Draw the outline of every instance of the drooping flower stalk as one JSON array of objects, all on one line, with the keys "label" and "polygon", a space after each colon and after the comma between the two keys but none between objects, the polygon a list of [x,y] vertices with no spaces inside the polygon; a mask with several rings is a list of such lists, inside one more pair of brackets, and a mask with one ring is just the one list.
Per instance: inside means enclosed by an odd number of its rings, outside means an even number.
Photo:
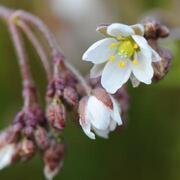
[{"label": "drooping flower stalk", "polygon": [[[76,69],[67,61],[68,60],[64,61],[64,56],[61,49],[60,48],[56,39],[53,34],[49,31],[48,27],[37,17],[31,14],[21,10],[20,10],[13,13],[12,18],[18,19],[26,21],[39,30],[44,36],[47,41],[49,46],[50,46],[52,54],[52,58],[58,56],[62,58],[58,63],[57,66],[59,66],[60,69],[62,67],[60,66],[61,60],[69,70],[75,75],[82,85],[84,89],[87,94],[90,94],[91,90],[90,86],[87,83],[77,69]],[[58,61],[54,62],[57,63],[57,62]]]},{"label": "drooping flower stalk", "polygon": [[52,77],[51,78],[52,74],[52,69],[49,61],[48,58],[47,54],[41,44],[37,39],[32,31],[29,27],[25,22],[21,20],[17,20],[16,24],[22,29],[22,32],[23,30],[26,36],[27,34],[28,39],[29,39],[39,55],[40,58],[44,66],[44,70],[45,68],[49,81]]},{"label": "drooping flower stalk", "polygon": [[15,48],[17,52],[20,68],[21,70],[22,78],[24,93],[24,99],[25,107],[29,107],[32,101],[33,100],[37,102],[37,100],[36,91],[31,90],[35,88],[33,82],[29,68],[28,61],[27,63],[27,58],[23,47],[22,40],[18,31],[15,25],[10,21],[8,24],[9,25],[9,29],[12,39],[14,43]]}]

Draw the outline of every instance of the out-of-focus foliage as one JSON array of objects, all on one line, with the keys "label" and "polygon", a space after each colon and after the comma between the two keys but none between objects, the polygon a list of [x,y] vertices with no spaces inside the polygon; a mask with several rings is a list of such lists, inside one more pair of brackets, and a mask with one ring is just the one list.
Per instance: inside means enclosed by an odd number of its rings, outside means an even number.
[{"label": "out-of-focus foliage", "polygon": [[[135,89],[130,88],[131,97],[131,107],[129,113],[129,122],[127,128],[120,132],[117,131],[111,135],[109,140],[98,139],[97,141],[92,141],[87,138],[79,127],[71,122],[71,118],[65,131],[65,137],[67,149],[64,168],[56,179],[67,180],[71,179],[76,180],[97,180],[120,179],[127,180],[131,179],[138,180],[157,180],[161,179],[166,180],[180,180],[180,63],[179,59],[180,55],[180,42],[174,42],[166,43],[165,46],[171,48],[174,54],[174,61],[170,72],[164,80],[157,84],[150,86],[145,86]],[[93,32],[96,25],[95,23],[100,21],[98,14],[107,12],[107,21],[120,21],[128,23],[135,23],[138,18],[154,8],[162,10],[166,14],[169,25],[180,26],[180,22],[176,18],[180,16],[178,9],[179,5],[179,0],[139,0],[135,1],[127,0],[117,0],[107,1],[99,0],[100,3],[104,5],[104,12],[98,12],[96,21],[89,16],[88,20],[82,18],[82,21],[92,22],[87,32],[83,32],[85,27],[80,27],[81,22],[78,24],[65,18],[55,17],[55,12],[50,8],[51,0],[0,0],[0,4],[15,8],[22,8],[30,11],[42,17],[45,21],[57,35],[59,37],[60,43],[65,52],[72,62],[77,65],[84,74],[88,70],[84,68],[86,64],[80,61],[82,53],[93,41],[100,37]],[[21,102],[21,89],[20,78],[15,53],[6,29],[4,24],[1,20],[0,25],[0,127],[3,128],[11,121],[15,112],[20,108]],[[0,179],[5,180],[15,179],[20,180],[44,179],[42,171],[42,163],[37,158],[30,162],[25,164],[20,164],[6,169],[0,172]],[[33,73],[41,93],[44,93],[45,87],[45,75],[35,52],[30,45],[26,43],[32,66]],[[69,38],[68,33],[72,33],[75,37]],[[105,22],[106,18],[101,17]],[[76,0],[74,0],[74,5],[76,4]],[[89,37],[85,38],[89,33]],[[91,3],[89,7],[91,10]]]}]

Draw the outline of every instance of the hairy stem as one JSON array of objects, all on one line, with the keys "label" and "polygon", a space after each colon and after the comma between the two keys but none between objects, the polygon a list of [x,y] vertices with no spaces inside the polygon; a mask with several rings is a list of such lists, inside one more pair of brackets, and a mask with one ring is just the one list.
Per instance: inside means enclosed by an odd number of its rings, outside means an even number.
[{"label": "hairy stem", "polygon": [[18,58],[19,66],[20,66],[23,83],[23,89],[24,103],[25,107],[29,107],[32,101],[32,100],[36,100],[36,96],[36,94],[34,99],[34,93],[35,95],[36,93],[32,90],[34,90],[34,86],[30,71],[29,66],[27,62],[27,58],[25,52],[21,37],[15,25],[10,21],[9,20],[8,25],[9,29],[16,51]]},{"label": "hairy stem", "polygon": [[22,80],[23,90],[24,106],[25,108],[30,106],[32,102],[36,102],[38,101],[36,89],[34,85],[30,71],[29,66],[26,55],[23,42],[22,43],[22,39],[13,21],[11,21],[11,16],[13,12],[14,11],[3,7],[0,7],[0,17],[4,19],[8,26],[11,37],[14,44],[15,49],[18,57],[18,61],[21,73]]},{"label": "hairy stem", "polygon": [[[58,54],[62,55],[61,56],[61,57],[65,57],[64,56],[60,48],[59,47],[58,43],[54,36],[50,31],[46,25],[37,17],[31,14],[21,10],[17,11],[13,14],[14,19],[15,18],[18,18],[28,22],[32,24],[35,27],[43,34],[49,45],[52,51],[52,55],[55,56]],[[67,61],[64,62],[66,66],[77,78],[84,88],[85,92],[88,94],[90,94],[91,90],[91,88],[87,83],[86,81],[80,73]]]},{"label": "hairy stem", "polygon": [[33,33],[27,24],[21,20],[18,20],[16,24],[21,28],[31,42],[36,50],[38,54],[39,55],[43,65],[44,65],[44,70],[45,68],[49,81],[51,78],[51,74],[52,76],[50,64],[48,60],[48,58],[43,47],[42,46]]}]

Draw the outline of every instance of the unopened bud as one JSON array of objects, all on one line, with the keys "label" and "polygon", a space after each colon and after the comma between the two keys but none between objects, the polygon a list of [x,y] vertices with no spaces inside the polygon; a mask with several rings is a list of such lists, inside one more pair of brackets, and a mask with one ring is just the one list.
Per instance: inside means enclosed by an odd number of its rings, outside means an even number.
[{"label": "unopened bud", "polygon": [[158,20],[150,19],[145,19],[143,22],[145,30],[145,32],[144,36],[148,39],[153,39],[164,38],[168,36],[169,36],[169,29],[165,26],[161,24]]},{"label": "unopened bud", "polygon": [[19,132],[20,134],[19,130],[15,129],[14,126],[10,126],[10,127],[6,129],[2,132],[0,134],[0,148],[6,145],[7,144],[11,144],[16,142],[19,136]]},{"label": "unopened bud", "polygon": [[161,57],[161,61],[159,62],[153,63],[154,75],[153,79],[154,81],[158,81],[160,80],[168,73],[171,66],[172,60],[172,55],[170,51],[166,49],[161,49],[160,48],[159,53]]},{"label": "unopened bud", "polygon": [[64,98],[67,102],[68,103],[71,105],[75,106],[76,104],[77,106],[78,100],[78,94],[75,90],[75,89],[71,87],[67,87],[64,89],[63,96]]},{"label": "unopened bud", "polygon": [[52,127],[56,129],[60,130],[64,129],[65,125],[66,113],[64,105],[57,99],[53,99],[55,100],[48,106],[47,113],[48,119],[51,126]]},{"label": "unopened bud", "polygon": [[46,150],[43,157],[45,166],[44,169],[44,173],[46,177],[48,180],[52,180],[58,173],[61,169],[63,165],[64,155],[65,151],[65,147],[63,143],[59,144],[52,144],[49,149]]},{"label": "unopened bud", "polygon": [[24,139],[21,143],[19,154],[22,160],[26,160],[31,158],[35,153],[36,147],[34,143],[32,143],[34,142],[28,139]]},{"label": "unopened bud", "polygon": [[35,140],[38,147],[42,150],[43,150],[47,149],[49,145],[49,141],[47,133],[45,129],[41,127],[37,127],[36,131],[35,132]]}]

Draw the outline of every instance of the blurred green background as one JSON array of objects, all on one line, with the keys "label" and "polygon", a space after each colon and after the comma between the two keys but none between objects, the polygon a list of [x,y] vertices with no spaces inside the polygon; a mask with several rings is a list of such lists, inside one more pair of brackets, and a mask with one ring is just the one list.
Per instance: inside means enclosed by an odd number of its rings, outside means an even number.
[{"label": "blurred green background", "polygon": [[[177,39],[177,42],[167,41],[161,44],[168,47],[174,52],[174,60],[171,70],[165,79],[158,83],[150,86],[141,85],[138,89],[129,89],[131,96],[131,104],[129,112],[129,122],[127,128],[120,132],[117,131],[111,134],[109,140],[98,139],[95,141],[89,140],[83,133],[81,129],[69,120],[68,125],[64,133],[65,138],[68,151],[67,150],[64,166],[61,173],[54,179],[69,180],[107,180],[111,179],[136,180],[180,180],[180,63],[179,59],[180,55],[180,44]],[[148,14],[157,14],[161,12],[163,20],[167,22],[169,26],[174,27],[180,26],[179,12],[180,0],[110,0],[37,0],[0,0],[0,5],[16,8],[21,8],[34,13],[39,16],[48,24],[59,40],[60,44],[70,61],[85,74],[91,66],[81,62],[81,58],[82,54],[90,44],[101,37],[94,30],[98,23],[107,22],[123,22],[133,24],[141,17]],[[21,89],[20,76],[13,47],[5,25],[1,20],[0,23],[0,125],[1,129],[8,125],[14,115],[21,107]],[[0,180],[9,180],[13,179],[20,180],[43,180],[43,164],[38,156],[29,162],[24,164],[18,164],[8,168],[0,172]],[[43,69],[38,61],[37,55],[31,46],[26,42],[28,52],[31,62],[32,70],[40,91],[42,102],[45,91],[46,83],[45,75]]]}]

